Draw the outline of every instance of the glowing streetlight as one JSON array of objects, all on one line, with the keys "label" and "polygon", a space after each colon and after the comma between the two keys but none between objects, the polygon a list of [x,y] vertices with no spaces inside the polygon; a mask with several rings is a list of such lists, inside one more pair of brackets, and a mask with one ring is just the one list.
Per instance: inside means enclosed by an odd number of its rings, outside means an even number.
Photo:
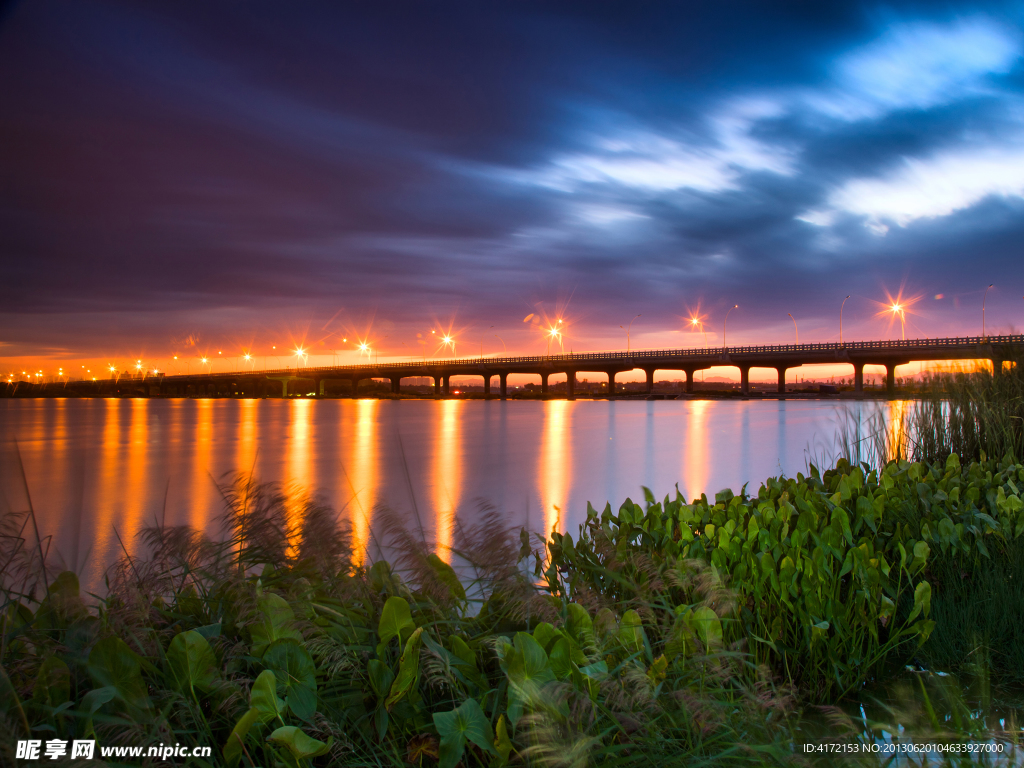
[{"label": "glowing streetlight", "polygon": [[698,329],[703,332],[704,339],[705,343],[705,349],[708,346],[707,341],[706,330],[703,323],[699,317],[695,315],[691,315],[690,320],[690,324],[692,329],[696,330]]},{"label": "glowing streetlight", "polygon": [[[625,328],[627,331],[627,354],[630,350],[630,332],[631,326],[634,321],[642,315],[640,314],[635,316]],[[618,327],[623,328],[621,325]]]},{"label": "glowing streetlight", "polygon": [[294,353],[298,360],[304,364],[308,356],[307,352],[301,347],[298,347]]},{"label": "glowing streetlight", "polygon": [[794,318],[791,313],[787,313],[793,322],[796,334],[796,344],[799,345],[799,337],[797,324]]},{"label": "glowing streetlight", "polygon": [[732,310],[739,307],[735,303],[727,312],[724,320],[723,321],[723,350],[727,349],[726,342],[726,326],[728,317]]},{"label": "glowing streetlight", "polygon": [[840,344],[844,343],[843,342],[842,321],[843,312],[843,308],[846,300],[850,298],[850,295],[848,295],[843,299],[843,301],[841,304],[839,328],[840,332]]},{"label": "glowing streetlight", "polygon": [[983,313],[983,326],[982,339],[986,338],[985,313],[985,307],[987,296],[988,290],[992,288],[994,284],[990,284],[986,289],[983,298],[983,305],[982,309]]},{"label": "glowing streetlight", "polygon": [[888,309],[888,310],[892,315],[894,320],[898,314],[901,320],[901,339],[905,341],[905,307],[898,302],[892,302]]},{"label": "glowing streetlight", "polygon": [[[558,338],[561,348],[562,344],[562,335],[559,331],[557,327],[550,327],[547,334],[548,338],[548,347],[547,352],[550,357],[550,348],[552,339]],[[562,350],[564,354],[564,346]]]}]

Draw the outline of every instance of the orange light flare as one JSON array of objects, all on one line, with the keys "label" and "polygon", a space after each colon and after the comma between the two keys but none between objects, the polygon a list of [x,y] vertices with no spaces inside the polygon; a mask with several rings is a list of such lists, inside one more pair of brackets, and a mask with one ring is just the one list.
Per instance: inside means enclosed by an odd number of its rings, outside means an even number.
[{"label": "orange light flare", "polygon": [[901,337],[905,340],[906,314],[918,315],[909,308],[921,300],[922,295],[910,296],[904,296],[902,285],[895,298],[886,290],[886,302],[874,301],[880,308],[875,317],[889,317],[888,331],[892,329],[892,325],[899,319],[901,326]]}]

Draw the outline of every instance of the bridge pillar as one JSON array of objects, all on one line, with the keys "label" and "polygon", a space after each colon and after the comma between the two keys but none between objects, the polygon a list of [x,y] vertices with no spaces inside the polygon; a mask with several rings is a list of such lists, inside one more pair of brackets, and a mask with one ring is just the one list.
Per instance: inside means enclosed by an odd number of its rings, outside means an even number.
[{"label": "bridge pillar", "polygon": [[610,371],[607,373],[608,377],[608,395],[615,395],[615,385],[616,371]]},{"label": "bridge pillar", "polygon": [[745,395],[749,395],[750,388],[749,387],[749,366],[740,366],[741,380],[741,393]]},{"label": "bridge pillar", "polygon": [[887,393],[891,398],[895,393],[895,370],[896,364],[887,364],[885,365],[886,371],[886,383]]},{"label": "bridge pillar", "polygon": [[781,366],[776,368],[778,376],[777,392],[783,395],[786,391],[786,375],[787,367]]},{"label": "bridge pillar", "polygon": [[443,396],[448,397],[450,394],[450,374],[442,375],[442,392]]},{"label": "bridge pillar", "polygon": [[352,384],[351,388],[353,397],[358,397],[358,386],[361,378],[354,375],[351,379]]},{"label": "bridge pillar", "polygon": [[507,395],[507,381],[508,373],[504,372],[499,374],[500,388],[500,396],[502,400],[506,399]]},{"label": "bridge pillar", "polygon": [[693,382],[695,371],[687,369],[688,370],[684,370],[685,377],[685,393],[693,393]]},{"label": "bridge pillar", "polygon": [[992,358],[991,360],[993,375],[993,377],[998,377],[1002,375],[1002,371],[1003,363],[1002,359],[998,358]]},{"label": "bridge pillar", "polygon": [[282,397],[285,398],[288,396],[288,380],[283,378],[282,383]]},{"label": "bridge pillar", "polygon": [[484,374],[483,379],[484,384],[483,389],[485,398],[490,396],[490,388],[491,378],[489,374]]},{"label": "bridge pillar", "polygon": [[433,393],[435,397],[441,394],[441,377],[436,375],[432,377],[434,382],[433,387],[434,391]]},{"label": "bridge pillar", "polygon": [[542,395],[546,396],[549,390],[548,387],[548,383],[549,373],[542,373],[541,375],[542,383]]},{"label": "bridge pillar", "polygon": [[400,385],[401,377],[391,377],[391,392],[394,394],[400,394]]},{"label": "bridge pillar", "polygon": [[855,393],[863,393],[864,385],[863,387],[864,377],[863,378],[864,370],[864,364],[855,363],[854,365]]},{"label": "bridge pillar", "polygon": [[654,385],[654,379],[655,369],[645,369],[646,377],[646,393],[650,395],[653,391]]},{"label": "bridge pillar", "polygon": [[576,371],[568,371],[566,384],[567,400],[575,400],[575,387]]}]

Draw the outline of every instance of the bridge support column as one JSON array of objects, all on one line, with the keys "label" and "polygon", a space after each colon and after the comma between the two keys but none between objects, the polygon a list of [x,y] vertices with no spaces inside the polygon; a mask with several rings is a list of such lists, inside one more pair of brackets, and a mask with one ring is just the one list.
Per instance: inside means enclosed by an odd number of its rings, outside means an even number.
[{"label": "bridge support column", "polygon": [[500,396],[503,401],[507,398],[507,381],[508,373],[499,373],[500,391]]},{"label": "bridge support column", "polygon": [[615,394],[615,383],[616,371],[607,371],[608,379],[608,393],[610,396]]},{"label": "bridge support column", "polygon": [[442,395],[447,398],[450,394],[450,374],[442,376]]},{"label": "bridge support column", "polygon": [[693,393],[693,382],[695,371],[693,370],[684,370],[685,377],[685,393]]},{"label": "bridge support column", "polygon": [[741,393],[744,395],[749,395],[750,388],[749,385],[749,372],[750,368],[746,366],[740,366],[741,382]]},{"label": "bridge support column", "polygon": [[391,392],[394,394],[400,394],[400,385],[401,377],[391,377]]},{"label": "bridge support column", "polygon": [[435,397],[439,396],[441,392],[441,377],[437,376],[433,376],[433,393]]},{"label": "bridge support column", "polygon": [[1002,371],[1003,363],[1002,359],[998,358],[992,358],[991,361],[992,367],[993,377],[998,377],[1002,375]]},{"label": "bridge support column", "polygon": [[864,364],[854,364],[854,387],[855,393],[863,393],[864,387]]},{"label": "bridge support column", "polygon": [[283,379],[282,382],[282,397],[286,398],[288,395],[288,379]]},{"label": "bridge support column", "polygon": [[786,373],[787,369],[785,366],[776,368],[778,376],[777,392],[783,395],[786,391]]},{"label": "bridge support column", "polygon": [[546,396],[549,391],[549,387],[548,383],[549,375],[548,373],[542,373],[541,375],[542,383],[541,381],[542,390],[541,388],[542,395]]},{"label": "bridge support column", "polygon": [[575,391],[576,371],[567,371],[567,377],[566,384],[567,400],[575,400]]},{"label": "bridge support column", "polygon": [[484,374],[483,379],[483,390],[485,398],[490,396],[490,388],[491,378],[489,374]]},{"label": "bridge support column", "polygon": [[888,396],[891,397],[895,395],[895,370],[896,364],[886,364],[886,387]]},{"label": "bridge support column", "polygon": [[653,391],[654,385],[654,379],[655,369],[645,369],[646,377],[646,393],[650,395]]}]

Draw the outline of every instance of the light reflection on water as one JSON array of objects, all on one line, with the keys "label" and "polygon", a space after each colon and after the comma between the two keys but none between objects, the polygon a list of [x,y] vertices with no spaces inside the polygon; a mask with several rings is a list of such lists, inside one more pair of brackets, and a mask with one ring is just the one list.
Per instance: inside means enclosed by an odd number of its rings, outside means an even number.
[{"label": "light reflection on water", "polygon": [[836,404],[822,401],[533,401],[529,402],[326,400],[40,400],[0,400],[0,509],[26,509],[25,496],[12,454],[12,437],[18,441],[40,526],[69,566],[78,561],[85,585],[99,587],[104,569],[120,552],[117,533],[127,550],[135,551],[138,531],[164,515],[167,525],[190,524],[216,533],[221,501],[213,481],[228,472],[253,472],[256,478],[320,493],[351,525],[359,559],[373,554],[371,535],[375,506],[386,503],[417,526],[416,509],[427,537],[443,548],[451,544],[455,513],[471,519],[483,501],[506,513],[509,525],[547,531],[554,527],[574,532],[585,517],[587,500],[600,509],[609,500],[615,508],[628,496],[642,499],[641,484],[661,497],[678,486],[687,498],[750,482],[751,493],[768,476],[805,470],[807,447],[831,442],[836,416]]}]

